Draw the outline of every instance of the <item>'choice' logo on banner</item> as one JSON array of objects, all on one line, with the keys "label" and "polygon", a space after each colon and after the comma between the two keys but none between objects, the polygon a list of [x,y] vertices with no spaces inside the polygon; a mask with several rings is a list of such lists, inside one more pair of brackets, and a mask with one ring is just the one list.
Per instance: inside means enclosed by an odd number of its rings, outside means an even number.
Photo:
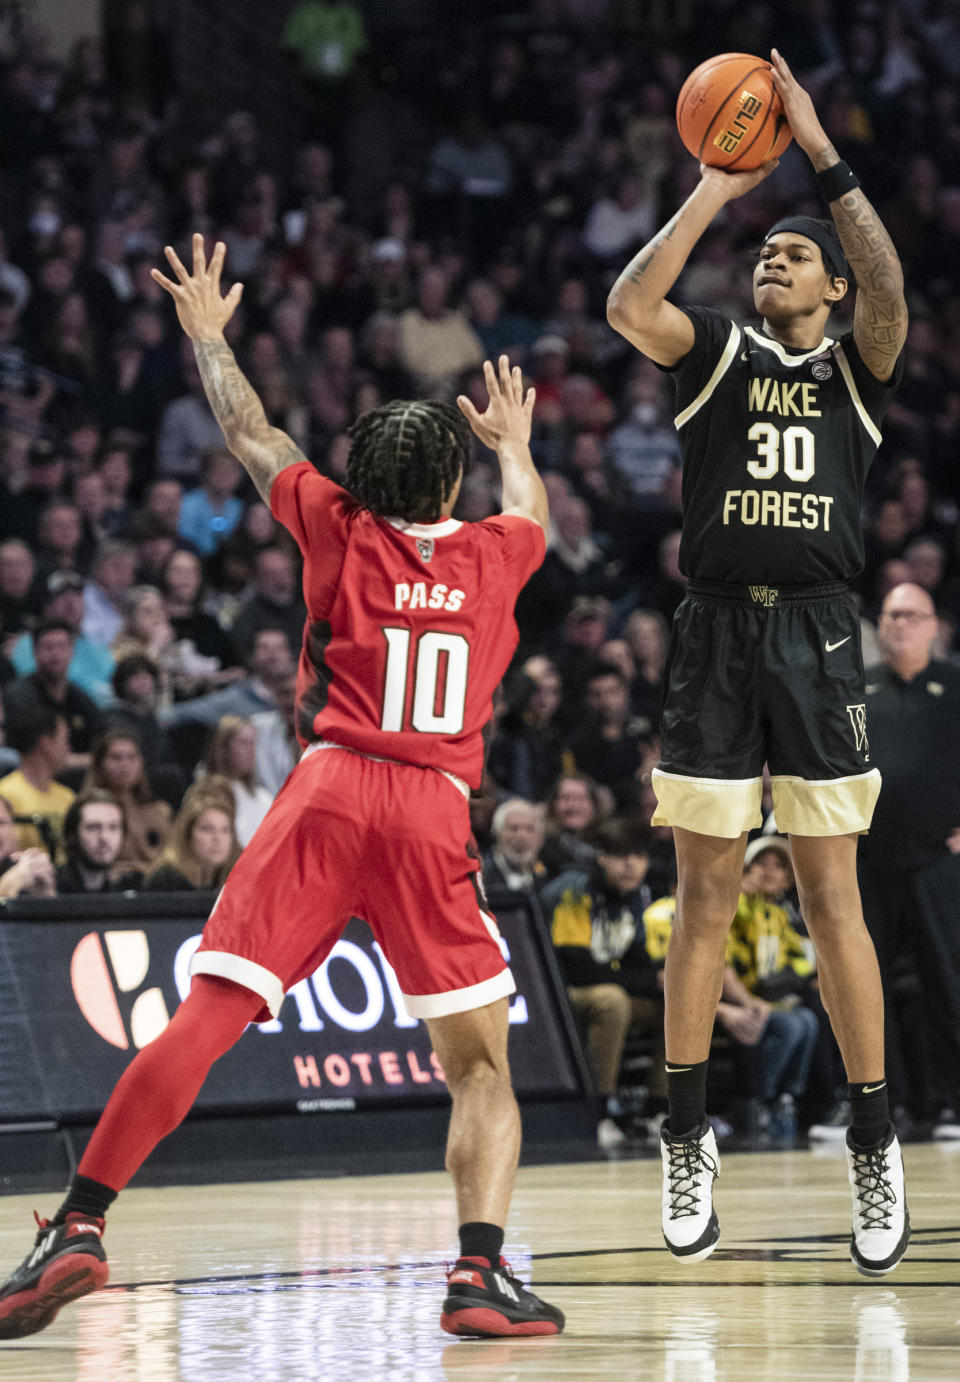
[{"label": "'choice' logo on banner", "polygon": [[[9,919],[0,938],[19,1017],[0,1031],[0,1066],[34,1073],[6,1090],[5,1101],[32,1114],[47,1109],[62,1117],[87,1117],[100,1111],[131,1056],[161,1033],[190,987],[189,964],[200,942],[201,916],[152,914],[133,908],[129,921],[121,914],[100,924],[66,918],[48,921]],[[446,1093],[443,1071],[433,1054],[426,1026],[407,1014],[395,973],[364,923],[353,918],[323,965],[289,991],[278,1017],[250,1028],[212,1068],[196,1102],[200,1108],[226,1110],[273,1106],[309,1110],[358,1106],[368,1101],[435,1098]],[[572,1056],[563,1003],[543,940],[523,905],[499,915],[505,950],[520,989],[510,1004],[512,1071],[519,1094],[579,1093],[581,1076]]]},{"label": "'choice' logo on banner", "polygon": [[117,998],[115,988],[122,993],[134,991],[143,984],[149,969],[150,953],[146,932],[138,931],[106,931],[102,937],[96,932],[86,935],[74,949],[70,968],[71,984],[78,1006],[89,1024],[105,1041],[122,1049],[141,1048],[154,1039],[169,1023],[169,1015],[162,990],[157,987],[149,988],[136,998],[129,1016],[129,1035]]}]

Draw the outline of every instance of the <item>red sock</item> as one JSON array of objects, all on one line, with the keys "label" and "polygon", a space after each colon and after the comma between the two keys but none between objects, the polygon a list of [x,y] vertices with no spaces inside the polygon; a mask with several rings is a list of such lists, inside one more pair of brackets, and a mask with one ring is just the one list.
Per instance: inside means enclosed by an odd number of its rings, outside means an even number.
[{"label": "red sock", "polygon": [[164,1031],[136,1056],[117,1083],[79,1165],[79,1173],[117,1191],[122,1189],[161,1139],[179,1125],[189,1111],[213,1063],[235,1043],[263,1006],[263,998],[230,981],[200,974],[193,979],[191,989]]}]

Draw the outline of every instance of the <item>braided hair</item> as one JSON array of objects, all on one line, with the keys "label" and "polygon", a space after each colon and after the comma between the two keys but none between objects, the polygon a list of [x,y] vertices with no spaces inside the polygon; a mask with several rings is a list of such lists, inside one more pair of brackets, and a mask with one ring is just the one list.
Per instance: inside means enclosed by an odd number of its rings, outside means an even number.
[{"label": "braided hair", "polygon": [[384,517],[396,517],[411,521],[437,519],[459,476],[468,470],[472,449],[471,428],[457,407],[443,402],[395,401],[363,413],[348,430],[352,445],[344,474],[346,487],[362,506]]}]

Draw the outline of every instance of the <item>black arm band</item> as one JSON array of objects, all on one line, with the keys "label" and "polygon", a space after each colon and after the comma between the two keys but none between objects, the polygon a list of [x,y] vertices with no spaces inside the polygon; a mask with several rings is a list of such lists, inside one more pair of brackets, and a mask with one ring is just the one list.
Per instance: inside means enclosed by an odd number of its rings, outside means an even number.
[{"label": "black arm band", "polygon": [[860,186],[859,181],[846,162],[841,161],[828,168],[816,173],[816,179],[821,193],[828,204]]}]

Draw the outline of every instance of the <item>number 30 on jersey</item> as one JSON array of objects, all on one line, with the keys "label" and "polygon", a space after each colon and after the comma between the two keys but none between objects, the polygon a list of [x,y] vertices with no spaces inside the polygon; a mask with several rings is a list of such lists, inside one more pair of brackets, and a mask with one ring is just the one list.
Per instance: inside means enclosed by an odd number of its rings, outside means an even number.
[{"label": "number 30 on jersey", "polygon": [[782,461],[783,469],[788,478],[796,482],[804,482],[812,479],[815,468],[815,440],[812,432],[806,427],[801,425],[788,427],[783,432],[771,423],[758,421],[751,426],[747,434],[749,441],[756,443],[759,456],[747,462],[747,469],[752,477],[759,480],[771,479],[777,474]]}]

